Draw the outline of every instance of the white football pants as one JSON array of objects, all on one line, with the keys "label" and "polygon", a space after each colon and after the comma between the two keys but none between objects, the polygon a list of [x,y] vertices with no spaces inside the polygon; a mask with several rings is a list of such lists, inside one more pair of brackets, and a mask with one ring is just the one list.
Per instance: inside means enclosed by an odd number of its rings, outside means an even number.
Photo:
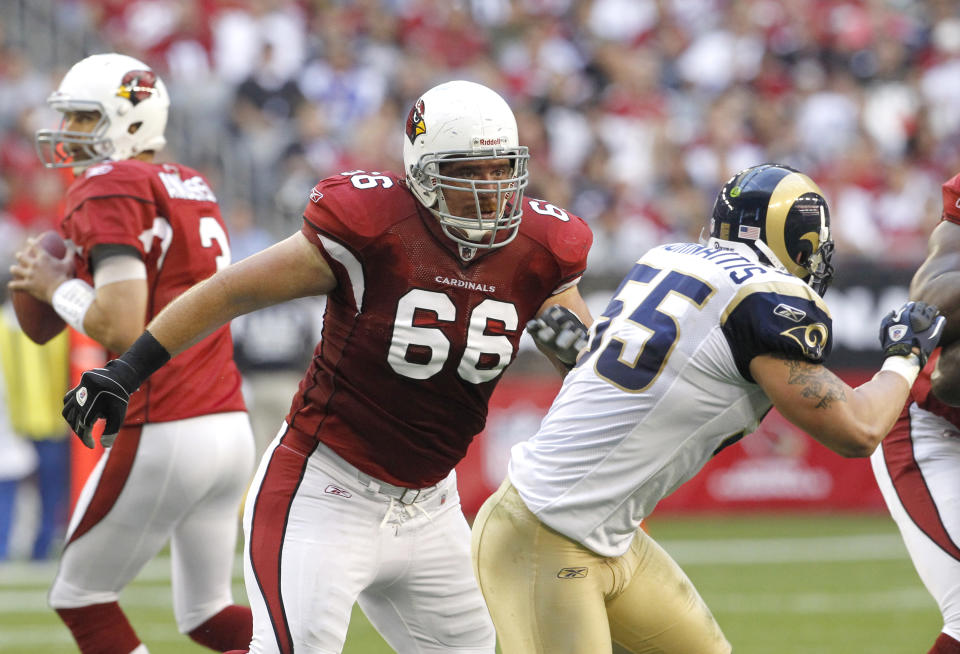
[{"label": "white football pants", "polygon": [[74,608],[117,601],[120,592],[149,561],[170,541],[174,613],[180,633],[187,633],[232,603],[231,584],[241,501],[253,468],[255,452],[250,424],[246,412],[230,412],[122,429],[114,445],[104,452],[83,488],[68,528],[67,544],[48,598],[52,608]]},{"label": "white football pants", "polygon": [[342,651],[353,606],[356,601],[386,641],[399,653],[429,653],[494,654],[495,633],[471,568],[469,527],[461,511],[454,472],[411,504],[404,504],[361,482],[354,468],[322,444],[294,442],[284,428],[265,452],[248,495],[244,511],[244,577],[255,623],[251,654],[287,653],[334,654]]},{"label": "white football pants", "polygon": [[901,416],[891,433],[870,458],[874,473],[889,510],[898,527],[920,578],[937,603],[944,618],[944,633],[960,641],[960,429],[942,418],[911,404],[908,416]]}]

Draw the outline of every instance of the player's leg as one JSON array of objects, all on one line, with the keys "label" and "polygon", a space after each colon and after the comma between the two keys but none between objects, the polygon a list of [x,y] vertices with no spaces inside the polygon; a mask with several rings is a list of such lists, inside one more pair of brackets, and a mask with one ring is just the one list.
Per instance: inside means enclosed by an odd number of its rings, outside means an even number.
[{"label": "player's leg", "polygon": [[346,478],[314,451],[312,444],[298,442],[292,434],[287,439],[283,429],[264,454],[247,496],[244,512],[244,579],[253,615],[253,637],[249,652],[259,654],[289,653],[334,654],[342,650],[356,597],[369,580],[376,565],[377,506],[362,493],[357,481]]},{"label": "player's leg", "polygon": [[956,473],[960,467],[960,431],[948,422],[923,410],[911,407],[909,414],[901,417],[890,434],[871,457],[874,473],[891,515],[898,527],[914,565],[922,581],[939,606],[944,622],[943,629],[931,651],[940,654],[960,652],[960,476]]},{"label": "player's leg", "polygon": [[178,485],[184,490],[192,488],[197,493],[195,498],[184,497],[191,507],[174,530],[171,542],[173,599],[174,612],[180,632],[188,635],[198,643],[218,651],[247,648],[251,640],[252,620],[249,608],[234,605],[231,588],[232,570],[236,552],[241,498],[252,473],[254,454],[254,441],[246,413],[234,412],[203,416],[177,422],[181,428],[170,456],[182,458],[178,469]]},{"label": "player's leg", "polygon": [[103,455],[84,486],[68,530],[67,543],[61,557],[58,572],[49,593],[49,602],[71,631],[81,652],[131,652],[141,643],[117,604],[119,592],[165,544],[179,515],[167,505],[171,462],[166,458],[161,439],[151,439],[154,424],[142,427],[122,429],[113,447]]},{"label": "player's leg", "polygon": [[363,611],[393,649],[399,653],[427,653],[493,654],[495,650],[495,632],[472,571],[470,559],[470,530],[460,506],[455,473],[448,477],[419,501],[409,505],[382,501],[379,521],[378,575],[358,599]]},{"label": "player's leg", "polygon": [[600,654],[611,651],[611,639],[603,597],[615,582],[605,560],[545,526],[529,511],[512,485],[506,480],[498,491],[485,502],[474,523],[472,546],[475,572],[495,626],[503,654]]},{"label": "player's leg", "polygon": [[728,654],[732,649],[710,611],[683,570],[672,559],[650,536],[640,529],[627,552],[623,556],[608,560],[621,587],[608,595],[607,610],[613,640],[630,653],[655,652],[665,654],[685,654],[691,652],[706,654]]}]

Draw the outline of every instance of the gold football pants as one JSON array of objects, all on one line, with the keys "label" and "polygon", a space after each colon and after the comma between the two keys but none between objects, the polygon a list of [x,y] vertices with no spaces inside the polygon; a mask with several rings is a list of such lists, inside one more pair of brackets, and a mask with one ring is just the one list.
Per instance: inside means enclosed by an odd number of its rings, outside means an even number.
[{"label": "gold football pants", "polygon": [[544,525],[526,506],[508,479],[482,506],[473,525],[472,548],[474,570],[491,615],[503,654],[599,654],[612,652],[613,643],[634,654],[726,654],[732,650],[711,613],[684,572],[660,546],[641,529],[624,555],[610,558],[599,555]]}]

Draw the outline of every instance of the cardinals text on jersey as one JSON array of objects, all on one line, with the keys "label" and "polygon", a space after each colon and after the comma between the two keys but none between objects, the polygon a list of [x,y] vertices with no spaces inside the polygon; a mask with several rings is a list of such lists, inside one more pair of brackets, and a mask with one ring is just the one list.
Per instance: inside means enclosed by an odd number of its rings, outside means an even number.
[{"label": "cardinals text on jersey", "polygon": [[464,455],[472,437],[484,427],[488,400],[503,370],[515,357],[524,325],[551,296],[578,282],[592,238],[583,220],[541,200],[526,200],[519,235],[507,247],[477,250],[471,257],[461,257],[457,244],[445,236],[435,218],[412,196],[403,180],[391,174],[354,171],[324,180],[315,188],[305,212],[303,234],[320,249],[337,277],[338,287],[329,294],[322,338],[288,416],[291,432],[302,434],[305,448],[317,438],[355,466],[377,478],[400,486],[425,487],[443,479]]}]

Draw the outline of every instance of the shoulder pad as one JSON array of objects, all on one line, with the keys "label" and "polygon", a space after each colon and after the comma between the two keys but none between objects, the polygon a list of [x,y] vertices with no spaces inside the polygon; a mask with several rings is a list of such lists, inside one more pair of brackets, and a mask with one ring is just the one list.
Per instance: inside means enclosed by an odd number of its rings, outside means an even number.
[{"label": "shoulder pad", "polygon": [[536,241],[552,253],[564,268],[578,268],[578,272],[582,272],[586,267],[586,261],[593,239],[592,231],[582,218],[546,201],[533,198],[525,198],[521,233]]},{"label": "shoulder pad", "polygon": [[392,173],[368,173],[361,170],[329,177],[321,181],[311,190],[304,214],[304,220],[315,228],[347,242],[370,239],[382,233],[397,221],[405,218],[416,212],[415,198],[400,178]]},{"label": "shoulder pad", "polygon": [[753,357],[763,354],[781,354],[790,358],[803,359],[815,363],[824,362],[833,347],[832,319],[825,303],[810,287],[800,281],[784,280],[752,283],[742,286],[728,304],[721,318],[721,327],[734,355],[738,368],[746,380],[753,381],[749,371],[749,364]]}]

